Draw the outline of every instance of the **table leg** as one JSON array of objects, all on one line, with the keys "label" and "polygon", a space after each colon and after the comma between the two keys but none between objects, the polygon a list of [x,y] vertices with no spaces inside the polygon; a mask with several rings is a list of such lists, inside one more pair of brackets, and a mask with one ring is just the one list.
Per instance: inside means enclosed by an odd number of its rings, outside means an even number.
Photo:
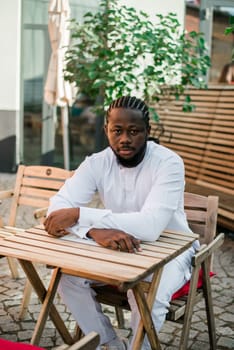
[{"label": "table leg", "polygon": [[151,315],[151,312],[160,280],[162,271],[162,268],[158,269],[153,275],[151,282],[149,284],[149,288],[146,294],[140,284],[138,284],[133,288],[133,292],[136,300],[141,317],[136,334],[133,341],[134,341],[132,348],[135,350],[140,350],[144,337],[146,331],[152,350],[160,350],[161,346],[155,329]]},{"label": "table leg", "polygon": [[20,263],[25,273],[33,287],[39,299],[42,303],[42,308],[34,330],[32,338],[30,343],[37,345],[39,342],[47,318],[49,314],[52,320],[65,343],[69,344],[73,344],[74,340],[68,331],[57,310],[53,304],[53,300],[55,295],[60,278],[61,272],[59,268],[55,268],[53,272],[51,280],[47,291],[40,278],[35,268],[31,262],[23,260],[19,260]]}]

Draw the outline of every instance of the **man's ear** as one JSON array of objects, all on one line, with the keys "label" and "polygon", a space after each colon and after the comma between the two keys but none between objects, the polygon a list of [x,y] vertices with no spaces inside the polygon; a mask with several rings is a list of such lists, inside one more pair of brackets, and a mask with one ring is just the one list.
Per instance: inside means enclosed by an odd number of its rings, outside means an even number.
[{"label": "man's ear", "polygon": [[151,125],[149,125],[147,129],[148,135],[149,137],[151,129]]}]

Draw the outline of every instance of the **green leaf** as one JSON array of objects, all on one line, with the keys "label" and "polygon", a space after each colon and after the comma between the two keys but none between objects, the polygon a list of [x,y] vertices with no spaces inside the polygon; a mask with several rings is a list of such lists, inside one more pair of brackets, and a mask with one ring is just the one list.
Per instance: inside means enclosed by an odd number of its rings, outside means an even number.
[{"label": "green leaf", "polygon": [[159,116],[155,108],[149,107],[149,109],[150,115],[152,120],[153,118],[153,121],[158,122],[159,120]]},{"label": "green leaf", "polygon": [[92,80],[96,78],[97,76],[97,72],[95,71],[89,71],[88,73],[88,77]]},{"label": "green leaf", "polygon": [[105,86],[106,82],[107,81],[100,79],[96,79],[98,80],[94,81],[93,86],[93,88],[96,88],[101,86]]}]

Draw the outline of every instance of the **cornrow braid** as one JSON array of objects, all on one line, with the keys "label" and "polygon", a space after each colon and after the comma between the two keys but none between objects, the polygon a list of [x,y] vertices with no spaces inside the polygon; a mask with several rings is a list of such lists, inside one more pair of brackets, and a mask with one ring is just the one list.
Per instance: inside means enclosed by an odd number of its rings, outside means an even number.
[{"label": "cornrow braid", "polygon": [[143,120],[144,120],[147,127],[149,126],[149,111],[148,107],[143,100],[140,99],[135,97],[136,96],[123,96],[113,101],[109,106],[106,117],[106,118],[108,122],[109,115],[112,109],[119,108],[125,108],[129,109],[138,110],[142,112]]}]

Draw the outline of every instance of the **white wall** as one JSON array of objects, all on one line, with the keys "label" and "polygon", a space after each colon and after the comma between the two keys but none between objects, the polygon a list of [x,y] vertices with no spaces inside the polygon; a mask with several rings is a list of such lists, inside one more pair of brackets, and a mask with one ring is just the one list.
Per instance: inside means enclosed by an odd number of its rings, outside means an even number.
[{"label": "white wall", "polygon": [[183,0],[178,0],[174,1],[170,0],[119,0],[120,3],[124,4],[129,7],[134,7],[138,10],[142,10],[150,15],[151,20],[153,21],[155,17],[155,14],[160,14],[165,15],[169,13],[169,12],[176,13],[179,21],[184,28],[185,3],[186,2]]},{"label": "white wall", "polygon": [[19,110],[20,100],[19,96],[20,76],[20,47],[21,25],[21,0],[9,0],[5,1],[3,0],[0,4],[0,49],[1,53],[0,58],[0,110]]}]

